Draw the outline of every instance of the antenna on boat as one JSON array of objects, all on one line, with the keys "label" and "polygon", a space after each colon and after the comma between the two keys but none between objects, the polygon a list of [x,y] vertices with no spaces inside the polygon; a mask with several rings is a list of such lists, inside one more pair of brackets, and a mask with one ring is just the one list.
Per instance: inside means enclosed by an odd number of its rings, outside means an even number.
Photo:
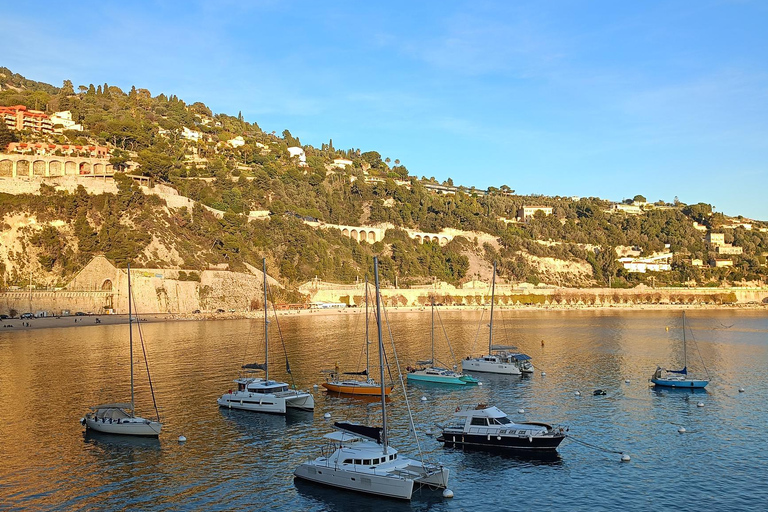
[{"label": "antenna on boat", "polygon": [[387,428],[386,398],[384,380],[384,354],[382,336],[381,309],[381,299],[379,289],[378,257],[374,255],[374,270],[376,297],[376,309],[378,342],[380,365],[380,381],[382,412],[382,425],[383,431],[382,436],[383,454],[387,456],[388,437]]}]

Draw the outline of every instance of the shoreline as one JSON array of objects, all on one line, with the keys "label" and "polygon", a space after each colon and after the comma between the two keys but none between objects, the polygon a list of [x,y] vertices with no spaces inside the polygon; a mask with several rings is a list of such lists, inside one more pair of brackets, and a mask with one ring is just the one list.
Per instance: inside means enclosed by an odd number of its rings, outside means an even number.
[{"label": "shoreline", "polygon": [[[768,304],[736,304],[725,305],[673,304],[611,305],[516,305],[512,306],[506,305],[496,306],[495,310],[540,312],[557,311],[659,311],[692,310],[696,311],[717,310],[768,311]],[[15,318],[0,320],[0,332],[13,332],[52,328],[117,325],[128,324],[128,314],[112,314],[106,315],[65,316],[27,319]],[[220,313],[161,313],[141,314],[134,317],[140,319],[141,323],[150,323],[180,321],[212,321],[263,318],[263,311]],[[277,310],[279,317],[299,316],[308,316],[325,317],[339,315],[360,314],[364,309],[360,307],[342,309],[325,309]],[[387,314],[430,312],[430,307],[425,306],[386,307]],[[435,306],[441,311],[459,312],[488,310],[489,306],[445,306]]]}]

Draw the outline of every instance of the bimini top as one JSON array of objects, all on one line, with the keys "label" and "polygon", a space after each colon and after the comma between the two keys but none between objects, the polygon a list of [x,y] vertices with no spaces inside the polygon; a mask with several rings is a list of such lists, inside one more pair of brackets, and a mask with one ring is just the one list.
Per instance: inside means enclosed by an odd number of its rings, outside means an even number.
[{"label": "bimini top", "polygon": [[475,406],[465,406],[457,409],[455,416],[468,417],[475,417],[498,418],[507,417],[507,414],[502,411],[498,408],[494,406],[490,406],[486,404],[479,404]]},{"label": "bimini top", "polygon": [[132,405],[129,403],[109,403],[107,404],[103,404],[90,407],[90,409],[95,411],[105,409],[123,409],[132,410]]},{"label": "bimini top", "polygon": [[334,427],[342,431],[370,439],[380,444],[382,443],[382,437],[383,429],[380,427],[371,427],[363,425],[343,422],[335,422]]}]

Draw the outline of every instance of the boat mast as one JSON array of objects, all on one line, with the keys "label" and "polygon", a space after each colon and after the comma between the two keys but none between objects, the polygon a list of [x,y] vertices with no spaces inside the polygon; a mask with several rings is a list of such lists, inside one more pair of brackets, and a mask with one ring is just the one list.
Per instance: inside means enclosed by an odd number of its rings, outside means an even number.
[{"label": "boat mast", "polygon": [[495,290],[496,264],[495,260],[493,265],[492,288],[492,293],[490,310],[489,343],[489,355],[491,354],[493,343],[493,321]]},{"label": "boat mast", "polygon": [[378,269],[378,257],[374,256],[374,272],[375,280],[376,302],[377,329],[378,333],[379,358],[380,364],[380,386],[382,409],[382,415],[383,435],[382,440],[383,450],[383,454],[387,456],[387,448],[388,444],[387,429],[386,398],[384,382],[384,354],[382,336],[381,311],[381,299],[379,291],[380,289]]},{"label": "boat mast", "polygon": [[366,363],[366,375],[368,379],[370,379],[369,352],[369,336],[368,313],[368,284],[367,273],[365,279],[365,341]]},{"label": "boat mast", "polygon": [[431,364],[434,368],[435,365],[434,352],[434,295],[431,302]]},{"label": "boat mast", "polygon": [[266,260],[264,257],[262,261],[263,265],[263,280],[264,302],[264,324],[265,346],[265,381],[269,381],[268,366],[269,349],[268,332],[268,317],[267,294],[267,281],[266,264]]},{"label": "boat mast", "polygon": [[134,417],[134,411],[135,407],[134,402],[134,370],[132,332],[132,303],[131,280],[130,265],[129,262],[127,267],[128,273],[128,295],[129,317],[129,341],[130,363],[130,371],[131,401],[131,417]]},{"label": "boat mast", "polygon": [[684,371],[685,369],[687,375],[687,355],[686,336],[686,332],[685,311],[683,311],[682,314],[683,336],[684,361]]}]

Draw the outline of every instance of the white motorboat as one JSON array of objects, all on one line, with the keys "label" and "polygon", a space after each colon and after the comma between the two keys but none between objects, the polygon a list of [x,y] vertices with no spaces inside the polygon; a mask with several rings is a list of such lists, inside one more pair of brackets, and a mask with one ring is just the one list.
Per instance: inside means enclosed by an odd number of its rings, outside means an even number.
[{"label": "white motorboat", "polygon": [[[150,420],[135,416],[134,411],[135,407],[134,394],[134,373],[132,323],[133,325],[131,278],[130,265],[128,265],[128,290],[130,375],[131,403],[109,403],[90,407],[90,410],[80,421],[83,426],[98,432],[136,436],[159,436],[162,426],[160,422],[156,404],[155,409],[157,420]],[[150,379],[150,387],[154,404],[154,393]],[[143,337],[141,337],[141,326],[138,325],[139,333],[143,343]]]},{"label": "white motorboat", "polygon": [[436,439],[446,446],[486,449],[493,451],[512,450],[537,451],[554,451],[566,436],[567,428],[539,422],[531,422],[515,423],[502,411],[497,407],[483,404],[459,407],[454,414],[451,424],[442,428],[442,434]]},{"label": "white motorboat", "polygon": [[379,293],[378,259],[374,257],[379,352],[382,420],[382,427],[373,427],[350,423],[338,423],[334,425],[339,431],[328,434],[324,437],[327,443],[318,458],[309,458],[295,469],[294,475],[298,478],[333,487],[383,496],[410,500],[415,486],[427,486],[433,488],[446,488],[450,470],[439,464],[401,457],[398,451],[390,446],[387,434],[386,396],[384,390],[384,353],[381,322],[381,301]]},{"label": "white motorboat", "polygon": [[[246,373],[234,380],[237,387],[229,390],[216,400],[220,407],[257,412],[280,414],[285,414],[289,408],[310,411],[314,410],[314,399],[310,392],[293,389],[288,383],[269,380],[269,328],[267,300],[267,283],[266,264],[264,258],[263,262],[265,358],[265,363],[244,364],[241,368]],[[257,371],[265,371],[265,378],[254,377],[249,374]],[[290,375],[290,368],[286,358],[286,370]]]}]

